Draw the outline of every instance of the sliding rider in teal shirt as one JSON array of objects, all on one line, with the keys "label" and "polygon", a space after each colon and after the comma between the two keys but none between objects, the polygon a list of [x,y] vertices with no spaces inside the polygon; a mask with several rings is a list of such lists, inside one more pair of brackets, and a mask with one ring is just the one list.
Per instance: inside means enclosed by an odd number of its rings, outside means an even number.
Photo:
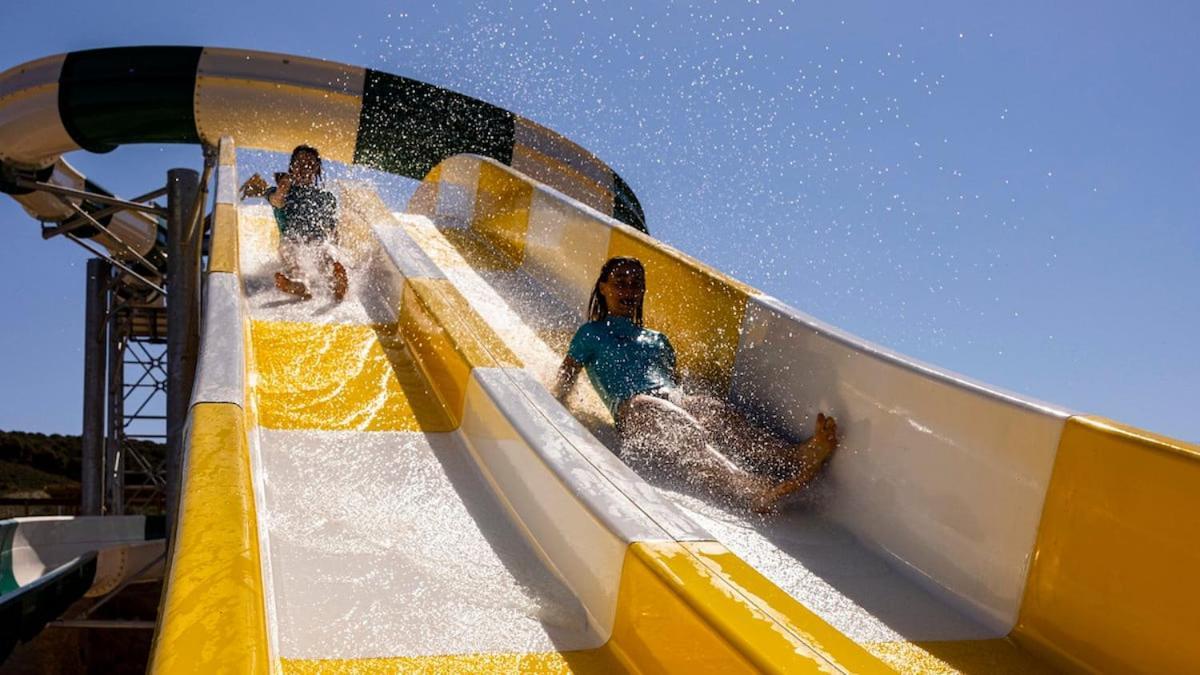
[{"label": "sliding rider in teal shirt", "polygon": [[837,428],[834,419],[818,413],[814,437],[799,445],[756,426],[729,403],[710,396],[685,393],[679,385],[674,347],[663,333],[643,327],[642,311],[646,287],[645,268],[636,258],[620,257],[608,260],[602,268],[589,302],[589,322],[577,329],[557,376],[554,394],[565,403],[582,369],[586,369],[590,382],[611,413],[621,438],[620,456],[636,468],[666,468],[708,494],[762,513],[772,511],[780,499],[803,488],[814,478],[837,446]]},{"label": "sliding rider in teal shirt", "polygon": [[668,391],[675,387],[675,353],[665,334],[635,325],[629,317],[610,315],[604,318],[588,322],[578,330],[569,347],[567,356],[585,367],[592,385],[616,419],[620,404],[643,392]]}]

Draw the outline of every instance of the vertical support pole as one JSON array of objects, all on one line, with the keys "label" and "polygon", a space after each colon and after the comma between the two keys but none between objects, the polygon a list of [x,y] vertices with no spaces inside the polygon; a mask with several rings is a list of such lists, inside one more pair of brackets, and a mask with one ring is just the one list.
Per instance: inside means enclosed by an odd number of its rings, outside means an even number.
[{"label": "vertical support pole", "polygon": [[168,237],[167,299],[168,369],[167,414],[166,504],[168,537],[173,532],[180,488],[180,468],[184,439],[184,430],[198,354],[200,262],[203,206],[197,212],[198,174],[195,170],[175,168],[168,171],[167,183]]},{"label": "vertical support pole", "polygon": [[118,302],[114,299],[111,303],[107,347],[109,363],[107,401],[108,430],[106,442],[106,473],[107,505],[106,514],[111,515],[123,515],[125,511],[125,449],[123,444],[125,418],[124,371],[125,348],[128,338],[128,313],[118,310]]},{"label": "vertical support pole", "polygon": [[92,258],[87,261],[86,306],[85,314],[84,367],[80,515],[102,515],[103,500],[105,456],[105,388],[107,333],[106,316],[108,301],[108,283],[111,276],[111,264],[101,258]]}]

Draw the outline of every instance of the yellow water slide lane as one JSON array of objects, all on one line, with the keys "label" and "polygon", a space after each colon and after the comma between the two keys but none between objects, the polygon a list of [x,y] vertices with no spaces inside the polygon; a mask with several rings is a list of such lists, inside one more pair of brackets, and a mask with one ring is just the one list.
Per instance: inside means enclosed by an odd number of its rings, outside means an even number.
[{"label": "yellow water slide lane", "polygon": [[[315,298],[303,302],[273,288],[275,228],[269,208],[230,204],[236,179],[232,142],[222,141],[213,250],[208,274],[201,367],[190,424],[181,517],[152,670],[334,672],[377,670],[653,671],[872,672],[886,667],[744,563],[622,465],[558,404],[390,215],[366,224],[373,246],[347,246],[353,297],[337,304],[321,281],[317,264],[308,272]],[[239,527],[218,527],[233,518]]]}]

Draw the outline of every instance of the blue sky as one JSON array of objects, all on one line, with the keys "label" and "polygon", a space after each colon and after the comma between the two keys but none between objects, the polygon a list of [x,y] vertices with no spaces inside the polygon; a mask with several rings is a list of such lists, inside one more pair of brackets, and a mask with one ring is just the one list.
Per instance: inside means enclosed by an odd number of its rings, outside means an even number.
[{"label": "blue sky", "polygon": [[[1192,3],[822,3],[758,2],[683,4],[590,2],[445,4],[416,10],[405,3],[218,2],[178,7],[163,2],[12,4],[0,26],[0,69],[48,54],[85,48],[139,44],[190,44],[241,47],[313,56],[373,67],[443,85],[501,105],[560,131],[598,153],[624,176],[642,199],[653,234],[812,314],[901,352],[1017,392],[1193,441],[1200,441],[1200,360],[1193,339],[1200,327],[1200,205],[1200,83],[1196,78],[1200,8]],[[65,241],[41,241],[34,222],[8,199],[1,200],[0,305],[7,329],[0,333],[0,428],[78,433],[80,427],[84,253]],[[142,146],[69,159],[104,186],[128,196],[156,186],[170,166],[197,166],[200,152],[191,146]]]}]

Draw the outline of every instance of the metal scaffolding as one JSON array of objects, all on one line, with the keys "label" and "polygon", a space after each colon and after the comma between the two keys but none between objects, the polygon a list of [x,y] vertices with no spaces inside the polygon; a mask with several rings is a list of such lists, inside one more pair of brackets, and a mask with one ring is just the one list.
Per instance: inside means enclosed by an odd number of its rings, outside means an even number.
[{"label": "metal scaffolding", "polygon": [[166,312],[164,307],[144,306],[128,301],[119,301],[111,308],[109,336],[110,364],[108,393],[109,409],[106,443],[106,482],[109,486],[106,514],[161,511],[165,506],[166,474],[165,456],[153,456],[140,441],[164,443],[168,440],[165,427],[168,383],[166,326]]},{"label": "metal scaffolding", "polygon": [[[44,229],[48,238],[61,234],[97,254],[87,265],[81,498],[80,511],[86,515],[166,512],[170,520],[175,512],[186,417],[197,361],[201,283],[200,278],[208,179],[215,163],[215,153],[206,150],[203,176],[190,169],[171,169],[166,185],[130,202],[103,195],[89,193],[30,182],[24,186],[57,195],[60,199],[77,198],[105,205],[104,209],[89,214],[74,204],[76,219]],[[167,217],[167,268],[151,275],[149,260],[137,255],[137,265],[129,265],[130,255],[111,255],[71,235],[79,221],[99,226],[96,218],[125,208]],[[166,208],[148,201],[164,195],[168,198]],[[149,443],[166,443],[166,451],[160,454]]]},{"label": "metal scaffolding", "polygon": [[88,263],[88,294],[85,348],[84,417],[81,513],[91,515],[162,511],[165,507],[166,455],[152,452],[145,442],[162,443],[167,441],[166,416],[169,376],[167,357],[167,313],[163,299],[142,293],[106,261],[94,259]]}]

